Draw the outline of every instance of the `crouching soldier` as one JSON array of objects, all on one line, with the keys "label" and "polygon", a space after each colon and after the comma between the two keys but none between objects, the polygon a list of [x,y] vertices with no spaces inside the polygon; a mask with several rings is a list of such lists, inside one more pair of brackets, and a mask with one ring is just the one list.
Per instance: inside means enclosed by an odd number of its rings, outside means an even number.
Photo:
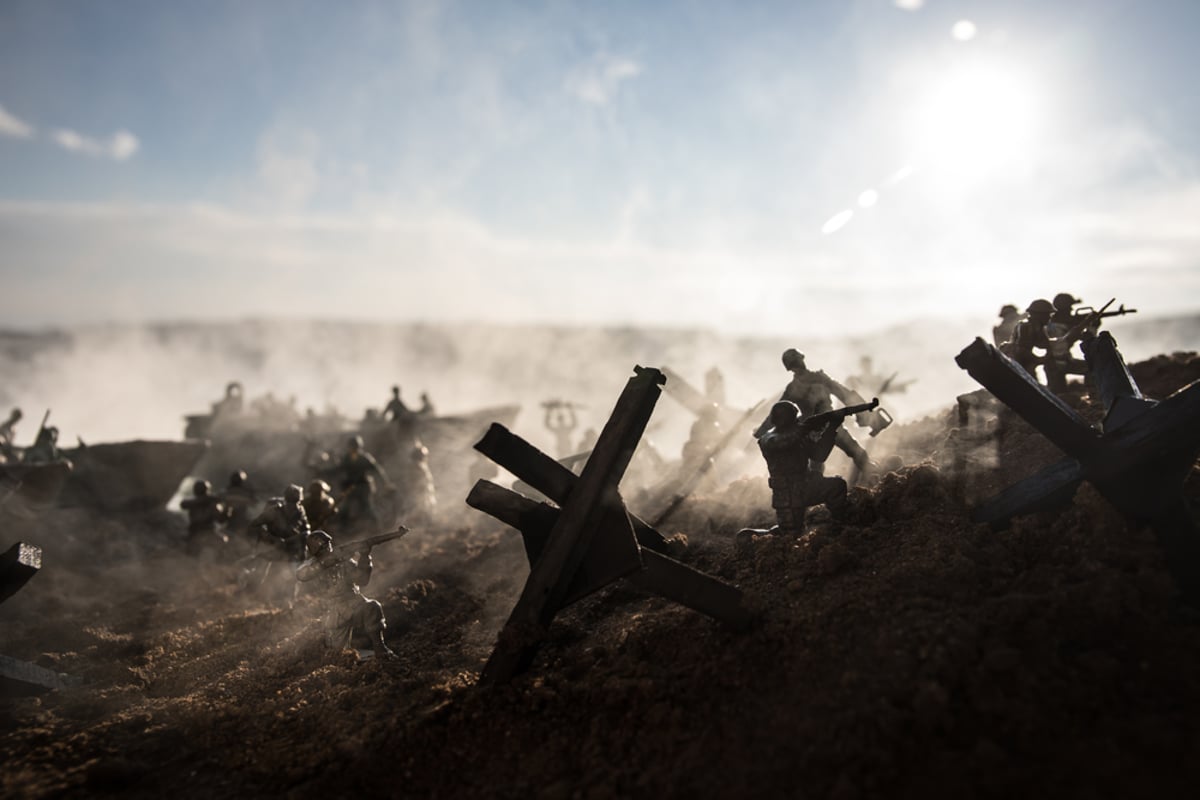
[{"label": "crouching soldier", "polygon": [[354,542],[335,548],[331,537],[323,531],[314,531],[307,539],[307,559],[297,568],[296,577],[300,582],[316,582],[315,594],[325,605],[325,614],[322,620],[327,647],[340,650],[351,646],[356,634],[366,634],[376,657],[390,659],[398,658],[387,646],[384,639],[386,624],[381,603],[364,596],[360,589],[370,581],[373,568],[370,552],[374,544],[402,535],[405,530]]},{"label": "crouching soldier", "polygon": [[[759,435],[758,444],[767,464],[777,525],[768,532],[772,534],[798,536],[803,533],[806,509],[824,503],[836,520],[846,508],[847,482],[839,477],[827,477],[821,474],[821,466],[834,447],[842,421],[850,415],[874,409],[878,403],[877,398],[872,403],[846,407],[801,419],[798,406],[790,401],[778,401],[771,409],[768,428]],[[739,538],[764,531],[746,530]]]}]

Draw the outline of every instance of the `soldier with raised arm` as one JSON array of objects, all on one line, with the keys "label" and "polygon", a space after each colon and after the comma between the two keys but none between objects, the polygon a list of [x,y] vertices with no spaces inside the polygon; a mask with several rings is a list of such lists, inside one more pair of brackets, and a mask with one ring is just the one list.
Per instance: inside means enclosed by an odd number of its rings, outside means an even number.
[{"label": "soldier with raised arm", "polygon": [[[845,405],[863,403],[862,397],[819,370],[815,371],[807,369],[804,355],[792,347],[782,354],[782,365],[794,375],[779,399],[793,403],[797,406],[802,417],[807,417],[828,412],[834,409],[831,398],[836,398]],[[865,449],[843,428],[838,427],[835,432],[834,445],[852,459],[855,467],[851,482],[856,482],[861,473],[874,467]],[[861,425],[872,425],[872,417],[868,411],[857,414],[856,421]],[[759,438],[771,427],[771,419],[767,418],[754,433]],[[890,418],[883,415],[881,424],[874,432],[881,430],[890,422]]]}]

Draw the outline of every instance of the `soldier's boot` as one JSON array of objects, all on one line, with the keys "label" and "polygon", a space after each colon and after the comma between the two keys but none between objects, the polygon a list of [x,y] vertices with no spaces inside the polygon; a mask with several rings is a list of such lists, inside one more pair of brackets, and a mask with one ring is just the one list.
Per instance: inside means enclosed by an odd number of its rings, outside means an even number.
[{"label": "soldier's boot", "polygon": [[398,655],[387,646],[383,634],[383,629],[379,628],[372,632],[370,636],[373,650],[376,657],[383,660],[398,660]]}]

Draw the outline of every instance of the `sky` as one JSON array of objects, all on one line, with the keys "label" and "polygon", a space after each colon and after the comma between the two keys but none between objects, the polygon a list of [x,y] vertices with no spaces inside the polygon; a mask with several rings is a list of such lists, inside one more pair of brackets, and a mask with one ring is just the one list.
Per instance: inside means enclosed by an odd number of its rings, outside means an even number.
[{"label": "sky", "polygon": [[788,2],[481,2],[77,2],[4,0],[0,12],[0,310],[4,327],[40,328],[92,322],[295,318],[697,326],[744,333],[854,334],[916,319],[977,317],[990,323],[1000,305],[1070,291],[1098,306],[1111,297],[1150,314],[1194,313],[1200,305],[1200,94],[1195,90],[1200,4],[1189,0],[1006,0],[792,0]]}]

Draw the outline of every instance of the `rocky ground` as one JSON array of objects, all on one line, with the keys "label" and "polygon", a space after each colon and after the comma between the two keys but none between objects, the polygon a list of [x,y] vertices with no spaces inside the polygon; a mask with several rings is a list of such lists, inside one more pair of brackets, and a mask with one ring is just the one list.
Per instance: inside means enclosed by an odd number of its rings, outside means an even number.
[{"label": "rocky ground", "polygon": [[[469,526],[417,532],[379,549],[369,594],[383,601],[398,662],[366,662],[321,648],[309,603],[285,611],[235,592],[228,570],[202,568],[179,553],[184,523],[173,515],[95,518],[73,510],[3,520],[0,548],[22,538],[45,548],[45,568],[0,610],[0,652],[83,678],[85,685],[53,693],[0,699],[0,795],[20,798],[117,792],[133,796],[377,795],[590,798],[637,796],[954,797],[1058,796],[1063,797],[1193,796],[1200,774],[1200,625],[1179,605],[1152,532],[1126,521],[1086,485],[1065,511],[1026,517],[1002,532],[969,522],[970,504],[1056,458],[1055,450],[1017,420],[977,413],[963,422],[954,410],[886,432],[907,466],[854,493],[852,519],[836,526],[818,510],[800,540],[757,537],[742,551],[733,546],[738,528],[771,521],[764,481],[744,480],[685,505],[663,530],[689,537],[681,559],[742,586],[760,617],[750,633],[736,634],[689,610],[617,585],[560,613],[534,667],[507,687],[482,691],[475,680],[528,572],[518,535],[478,515]],[[1160,397],[1200,376],[1200,356],[1180,353],[1138,364],[1132,369],[1147,395]],[[1200,497],[1200,474],[1194,470],[1186,491]]]}]

